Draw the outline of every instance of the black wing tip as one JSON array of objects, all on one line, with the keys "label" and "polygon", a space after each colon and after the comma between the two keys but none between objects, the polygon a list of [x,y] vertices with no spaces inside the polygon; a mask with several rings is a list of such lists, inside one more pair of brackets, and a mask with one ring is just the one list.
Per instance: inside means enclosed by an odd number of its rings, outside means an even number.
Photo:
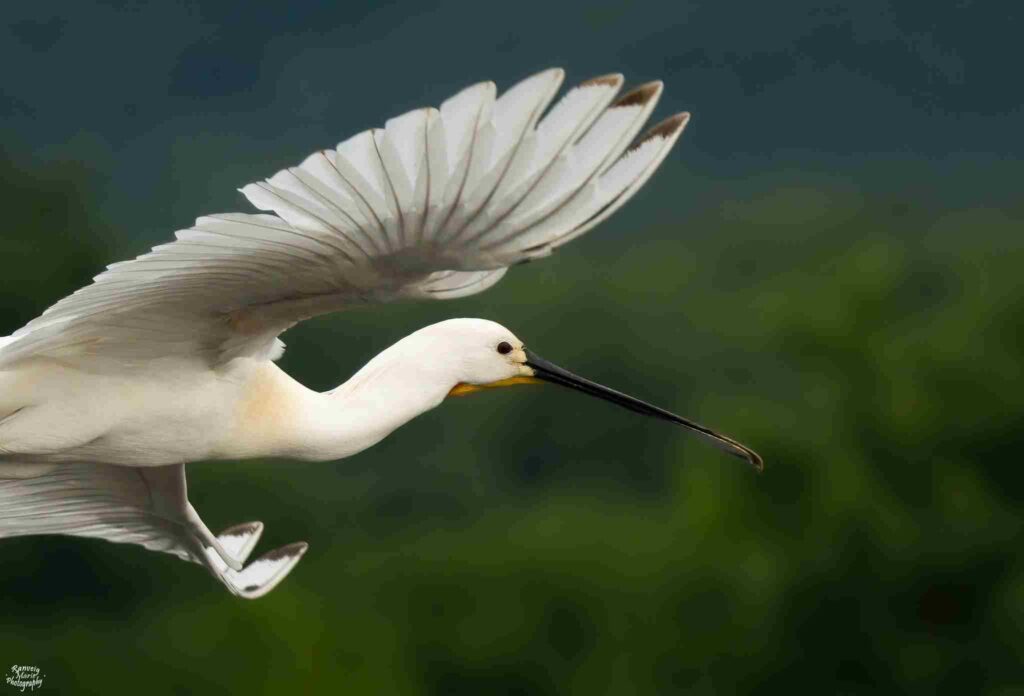
[{"label": "black wing tip", "polygon": [[295,542],[271,551],[262,556],[260,560],[273,561],[288,557],[301,557],[308,549],[308,543],[304,542]]},{"label": "black wing tip", "polygon": [[585,80],[579,85],[580,87],[597,86],[605,86],[617,88],[623,84],[624,80],[624,76],[620,73],[610,73]]},{"label": "black wing tip", "polygon": [[621,97],[613,104],[613,108],[640,105],[644,105],[660,96],[664,86],[663,82],[659,80],[642,84],[634,88]]},{"label": "black wing tip", "polygon": [[223,530],[219,536],[247,536],[253,534],[258,530],[262,530],[263,526],[262,522],[256,521],[252,521],[235,525]]},{"label": "black wing tip", "polygon": [[641,143],[657,137],[667,139],[673,137],[682,131],[688,123],[691,117],[690,112],[680,112],[660,122],[650,129],[640,140]]}]

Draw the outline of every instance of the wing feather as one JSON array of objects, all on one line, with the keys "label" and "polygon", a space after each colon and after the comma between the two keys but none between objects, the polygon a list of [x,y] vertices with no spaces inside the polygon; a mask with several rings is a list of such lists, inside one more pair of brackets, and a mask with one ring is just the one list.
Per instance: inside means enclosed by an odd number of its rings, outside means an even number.
[{"label": "wing feather", "polygon": [[[398,212],[393,203],[393,194],[379,154],[376,139],[376,130],[370,130],[356,135],[338,145],[333,161],[336,169],[377,224],[382,250],[391,253],[397,248],[398,228]],[[277,212],[272,206],[264,207],[249,199],[256,207]]]},{"label": "wing feather", "polygon": [[470,167],[475,152],[483,146],[479,143],[482,126],[489,121],[496,93],[495,83],[487,82],[478,84],[464,90],[442,104],[439,119],[428,135],[432,152],[437,151],[431,161],[432,170],[440,172],[437,185],[432,188],[430,207],[424,227],[424,238],[427,244],[436,248],[442,245],[445,230],[449,229],[453,215],[460,204],[469,177]]},{"label": "wing feather", "polygon": [[404,248],[414,243],[421,230],[427,203],[427,194],[429,171],[427,163],[426,132],[431,115],[431,109],[419,109],[388,121],[379,141],[379,150],[385,172],[394,194],[400,222],[398,245]]},{"label": "wing feather", "polygon": [[251,599],[262,596],[274,588],[290,571],[305,552],[307,544],[299,542],[272,551],[243,567],[264,529],[261,522],[253,522],[233,526],[215,537],[188,502],[183,465],[149,468],[80,463],[55,465],[18,465],[18,478],[5,477],[12,467],[0,468],[0,539],[28,535],[64,535],[98,538],[113,542],[139,545],[150,550],[168,553],[206,567],[233,594]]},{"label": "wing feather", "polygon": [[482,217],[484,225],[488,225],[486,207],[510,172],[514,158],[520,150],[525,150],[524,157],[529,157],[534,148],[535,138],[532,132],[539,117],[554,96],[564,77],[564,72],[559,69],[552,69],[533,76],[513,86],[495,102],[490,121],[483,126],[479,140],[480,145],[474,151],[468,174],[468,182],[457,211],[449,223],[450,234],[443,235],[446,243],[458,245],[467,234],[467,228]]},{"label": "wing feather", "polygon": [[283,348],[276,336],[302,319],[359,304],[411,298],[447,299],[477,293],[498,282],[509,266],[544,256],[603,221],[634,195],[661,163],[687,124],[688,114],[671,116],[630,146],[663,92],[660,81],[642,85],[615,100],[623,81],[617,73],[592,79],[574,88],[548,109],[565,75],[557,68],[526,78],[499,96],[492,82],[467,87],[435,108],[419,108],[388,120],[383,128],[364,131],[240,191],[261,214],[229,213],[199,217],[191,228],[176,232],[175,240],[131,261],[113,264],[87,287],[62,300],[0,344],[0,367],[35,356],[58,356],[67,360],[113,361],[119,368],[165,357],[200,359],[213,366],[238,357],[276,358]]},{"label": "wing feather", "polygon": [[524,139],[510,166],[510,170],[496,190],[486,209],[466,231],[465,238],[478,239],[497,227],[504,218],[520,205],[548,171],[559,161],[559,157],[578,135],[582,133],[605,108],[622,86],[622,75],[610,75],[588,81],[568,92]]}]

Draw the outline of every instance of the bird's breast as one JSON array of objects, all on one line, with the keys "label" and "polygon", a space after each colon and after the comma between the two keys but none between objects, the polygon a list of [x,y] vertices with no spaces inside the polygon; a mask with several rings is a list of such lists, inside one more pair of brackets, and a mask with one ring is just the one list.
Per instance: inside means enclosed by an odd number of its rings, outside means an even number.
[{"label": "bird's breast", "polygon": [[224,458],[244,458],[260,456],[292,456],[296,447],[300,447],[305,433],[313,427],[321,409],[322,396],[302,386],[270,361],[253,365],[239,382],[237,393],[233,397],[223,439],[219,444],[217,455]]}]

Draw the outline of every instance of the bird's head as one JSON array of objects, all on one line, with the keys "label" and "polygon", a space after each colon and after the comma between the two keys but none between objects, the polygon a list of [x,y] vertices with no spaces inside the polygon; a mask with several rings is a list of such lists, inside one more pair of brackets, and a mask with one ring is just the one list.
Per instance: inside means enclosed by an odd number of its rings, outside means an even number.
[{"label": "bird's head", "polygon": [[538,356],[508,329],[494,322],[480,319],[453,319],[430,326],[423,330],[431,333],[444,346],[445,362],[455,375],[456,383],[449,392],[449,396],[463,396],[494,388],[533,383],[548,383],[560,385],[618,405],[624,408],[644,415],[671,422],[689,429],[719,448],[750,463],[759,471],[763,469],[763,459],[752,450],[730,438],[680,416],[574,374]]},{"label": "bird's head", "polygon": [[459,396],[472,393],[485,389],[534,382],[532,370],[527,366],[523,342],[508,329],[495,322],[481,319],[460,319],[446,320],[427,327],[416,333],[429,342],[431,352],[436,355],[443,355],[443,365],[450,378],[457,382],[448,395]]}]

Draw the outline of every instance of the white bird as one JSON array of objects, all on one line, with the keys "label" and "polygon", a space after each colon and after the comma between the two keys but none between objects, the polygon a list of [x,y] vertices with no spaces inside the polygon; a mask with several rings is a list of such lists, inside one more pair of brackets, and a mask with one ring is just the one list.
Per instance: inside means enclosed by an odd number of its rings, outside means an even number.
[{"label": "white bird", "polygon": [[255,521],[213,535],[188,501],[184,466],[191,461],[271,456],[334,461],[368,448],[411,419],[437,406],[448,396],[525,382],[551,381],[684,426],[760,468],[759,456],[735,441],[685,419],[569,373],[536,356],[508,329],[484,319],[452,319],[419,330],[379,354],[340,387],[320,394],[296,382],[273,363],[284,351],[278,335],[306,318],[356,305],[408,299],[449,299],[478,293],[499,281],[509,266],[540,258],[601,222],[632,196],[660,164],[689,120],[685,112],[666,119],[630,146],[663,91],[661,82],[647,83],[615,100],[623,78],[614,74],[583,82],[546,111],[564,76],[557,68],[529,77],[498,97],[492,82],[470,86],[435,108],[412,110],[240,191],[262,214],[229,213],[201,217],[175,240],[131,261],[112,265],[89,284],[0,342],[0,537],[61,533],[138,544],[201,564],[238,596],[256,598],[268,592],[293,568],[308,546],[300,541],[244,564],[263,530]]}]

